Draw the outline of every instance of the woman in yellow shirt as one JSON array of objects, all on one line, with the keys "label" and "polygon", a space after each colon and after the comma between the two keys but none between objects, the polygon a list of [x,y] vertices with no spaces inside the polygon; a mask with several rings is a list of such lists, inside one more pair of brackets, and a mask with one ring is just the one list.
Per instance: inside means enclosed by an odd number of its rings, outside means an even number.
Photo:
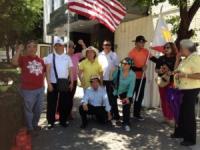
[{"label": "woman in yellow shirt", "polygon": [[181,48],[181,55],[185,57],[180,63],[177,68],[175,72],[175,85],[177,88],[181,90],[182,94],[183,94],[182,103],[180,107],[180,112],[178,124],[175,129],[175,133],[170,136],[173,138],[183,138],[184,140],[180,144],[184,146],[188,146],[195,145],[196,143],[196,130],[195,109],[195,102],[196,104],[198,94],[200,90],[200,57],[196,52],[196,47],[194,43],[190,40],[186,39],[182,40],[180,44]]},{"label": "woman in yellow shirt", "polygon": [[101,77],[101,84],[102,82],[103,71],[102,68],[97,59],[98,51],[97,49],[92,46],[91,46],[87,48],[82,52],[83,57],[86,57],[86,59],[85,59],[80,63],[79,64],[79,78],[81,82],[82,87],[85,89],[89,87],[90,87],[90,80],[91,76],[98,75]]}]

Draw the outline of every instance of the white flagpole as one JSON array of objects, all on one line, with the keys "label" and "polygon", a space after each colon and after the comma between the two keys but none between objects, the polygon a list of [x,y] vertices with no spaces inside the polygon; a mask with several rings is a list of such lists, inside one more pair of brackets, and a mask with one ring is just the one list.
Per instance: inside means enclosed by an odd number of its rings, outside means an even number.
[{"label": "white flagpole", "polygon": [[[142,85],[145,75],[146,70],[144,70],[142,76],[139,87],[136,97],[136,100],[135,101],[137,102],[140,94]],[[148,61],[150,54],[150,53],[149,51],[146,61],[145,66],[147,66]]]},{"label": "white flagpole", "polygon": [[69,49],[69,45],[70,37],[70,12],[68,8],[67,17],[67,36],[68,40],[67,49]]}]

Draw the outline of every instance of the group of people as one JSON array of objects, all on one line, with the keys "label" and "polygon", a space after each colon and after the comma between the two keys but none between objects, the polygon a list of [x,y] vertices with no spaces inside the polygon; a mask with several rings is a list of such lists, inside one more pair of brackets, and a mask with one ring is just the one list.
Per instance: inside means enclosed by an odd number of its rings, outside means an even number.
[{"label": "group of people", "polygon": [[54,39],[53,48],[53,52],[47,56],[44,60],[36,55],[37,49],[37,43],[34,41],[30,41],[26,44],[24,56],[20,54],[24,48],[22,44],[16,48],[16,53],[12,60],[13,65],[21,67],[21,94],[24,100],[24,107],[28,130],[32,131],[39,128],[38,124],[44,96],[44,80],[45,76],[48,85],[47,100],[47,120],[49,129],[53,128],[56,120],[55,115],[59,110],[59,122],[62,127],[67,127],[69,119],[73,117],[72,111],[74,95],[76,90],[78,77],[84,92],[79,109],[80,116],[82,121],[81,128],[85,129],[88,125],[87,115],[95,116],[100,123],[113,125],[111,120],[121,121],[118,108],[118,100],[120,100],[122,107],[122,116],[123,126],[126,131],[130,131],[130,121],[131,105],[133,102],[133,116],[140,121],[144,119],[141,113],[141,109],[145,91],[147,62],[150,60],[156,64],[155,71],[158,75],[157,81],[158,83],[162,110],[165,121],[170,124],[174,124],[174,115],[168,100],[167,94],[167,90],[172,87],[180,90],[182,94],[182,102],[180,107],[179,118],[175,123],[175,132],[170,136],[173,138],[184,138],[182,145],[188,146],[196,144],[195,104],[197,100],[197,96],[200,90],[200,69],[197,64],[200,64],[200,56],[196,54],[196,46],[190,39],[182,40],[180,44],[180,50],[179,53],[174,43],[169,42],[164,45],[163,55],[159,57],[152,56],[149,51],[145,47],[146,39],[141,34],[134,39],[135,46],[124,59],[120,61],[116,53],[112,49],[112,43],[108,40],[104,40],[101,52],[93,46],[86,47],[84,40],[79,40],[78,43],[82,49],[81,52],[75,53],[76,46],[72,40],[66,43],[60,38]]}]

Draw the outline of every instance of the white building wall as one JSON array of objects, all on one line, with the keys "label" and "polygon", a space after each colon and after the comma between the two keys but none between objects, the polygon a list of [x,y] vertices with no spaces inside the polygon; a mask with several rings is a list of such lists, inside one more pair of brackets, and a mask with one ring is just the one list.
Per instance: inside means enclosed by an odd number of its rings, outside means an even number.
[{"label": "white building wall", "polygon": [[50,14],[52,11],[52,0],[43,0],[43,6],[44,4],[43,10],[44,8],[44,12],[43,17],[44,15],[43,20],[43,25],[44,23],[43,27],[44,31],[43,29],[43,39],[45,43],[51,43],[52,39],[52,37],[47,35],[47,24],[50,23]]}]

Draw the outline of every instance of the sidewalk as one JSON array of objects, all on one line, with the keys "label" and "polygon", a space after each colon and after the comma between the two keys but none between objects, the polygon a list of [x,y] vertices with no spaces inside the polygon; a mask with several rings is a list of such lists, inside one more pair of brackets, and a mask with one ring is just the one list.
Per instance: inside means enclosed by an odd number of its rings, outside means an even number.
[{"label": "sidewalk", "polygon": [[[105,126],[100,125],[91,120],[87,129],[82,131],[80,128],[80,123],[81,125],[79,114],[75,108],[75,120],[71,121],[69,127],[63,128],[58,125],[52,130],[46,130],[46,120],[45,113],[42,114],[42,117],[40,122],[42,126],[44,126],[43,130],[39,132],[37,136],[33,137],[33,150],[144,150],[180,150],[200,150],[200,128],[198,122],[198,138],[197,145],[192,147],[183,147],[179,145],[180,140],[169,139],[169,136],[174,130],[161,122],[161,116],[159,110],[149,110],[145,111],[145,121],[137,121],[133,119],[131,121],[131,132],[127,132],[122,129],[121,126],[117,126],[114,128],[109,128]],[[78,107],[79,102],[77,99],[76,104]],[[77,96],[81,97],[82,93]]]}]

